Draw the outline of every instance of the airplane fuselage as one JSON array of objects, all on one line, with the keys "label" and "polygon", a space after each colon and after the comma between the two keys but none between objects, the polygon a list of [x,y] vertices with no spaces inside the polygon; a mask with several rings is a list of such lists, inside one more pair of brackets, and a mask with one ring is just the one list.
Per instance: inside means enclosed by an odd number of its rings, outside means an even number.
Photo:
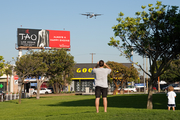
[{"label": "airplane fuselage", "polygon": [[92,18],[94,15],[95,14],[91,14],[89,18]]}]

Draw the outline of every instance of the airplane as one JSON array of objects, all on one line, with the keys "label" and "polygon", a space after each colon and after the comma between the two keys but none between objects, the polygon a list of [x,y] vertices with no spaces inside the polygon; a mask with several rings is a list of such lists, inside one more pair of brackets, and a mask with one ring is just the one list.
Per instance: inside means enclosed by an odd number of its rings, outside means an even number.
[{"label": "airplane", "polygon": [[86,13],[88,14],[80,14],[83,15],[87,16],[87,20],[89,15],[89,18],[91,18],[95,16],[95,20],[97,15],[98,16],[103,15],[101,14],[96,14],[89,12]]}]

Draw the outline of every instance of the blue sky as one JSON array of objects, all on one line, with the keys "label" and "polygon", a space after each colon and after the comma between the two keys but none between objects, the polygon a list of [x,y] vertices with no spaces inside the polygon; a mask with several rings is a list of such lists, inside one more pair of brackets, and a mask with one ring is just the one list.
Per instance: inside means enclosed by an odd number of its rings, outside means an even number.
[{"label": "blue sky", "polygon": [[[12,61],[12,57],[18,57],[18,50],[15,49],[15,45],[17,42],[17,28],[41,29],[56,30],[64,30],[70,31],[71,43],[71,50],[72,51],[68,52],[74,56],[74,60],[78,63],[90,63],[92,62],[90,53],[95,53],[93,58],[94,64],[102,58],[105,62],[109,61],[113,61],[123,63],[130,63],[127,59],[122,56],[119,56],[120,52],[115,48],[108,46],[107,44],[114,35],[112,27],[117,24],[116,18],[118,17],[118,12],[124,12],[125,16],[134,17],[135,12],[142,11],[141,7],[142,5],[155,4],[157,0],[74,0],[13,0],[0,0],[0,17],[1,15],[0,24],[0,42],[1,40],[0,49],[0,55],[3,56],[6,61]],[[81,13],[92,12],[104,15],[96,17],[96,19],[92,18],[87,19],[86,16],[82,16]],[[173,5],[180,6],[180,0],[161,0],[163,4],[168,5]],[[142,57],[141,57],[134,53],[133,60],[139,63],[142,65],[143,61]],[[23,51],[23,55],[24,53],[27,51]]]}]

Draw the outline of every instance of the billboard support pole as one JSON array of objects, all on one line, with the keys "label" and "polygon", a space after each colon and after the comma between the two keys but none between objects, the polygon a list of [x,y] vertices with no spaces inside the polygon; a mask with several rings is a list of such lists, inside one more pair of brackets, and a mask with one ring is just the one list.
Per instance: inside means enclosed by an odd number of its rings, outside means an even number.
[{"label": "billboard support pole", "polygon": [[20,58],[22,55],[22,51],[23,50],[19,49],[19,53],[18,57]]}]

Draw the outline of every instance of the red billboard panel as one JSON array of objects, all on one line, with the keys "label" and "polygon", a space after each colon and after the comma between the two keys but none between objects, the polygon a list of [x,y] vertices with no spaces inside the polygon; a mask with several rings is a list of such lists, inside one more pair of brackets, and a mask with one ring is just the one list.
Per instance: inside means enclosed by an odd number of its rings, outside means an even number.
[{"label": "red billboard panel", "polygon": [[52,30],[48,30],[49,32],[49,47],[65,48],[70,48],[70,31],[60,31]]},{"label": "red billboard panel", "polygon": [[24,29],[18,28],[17,37],[18,35],[18,46],[31,47],[44,47],[61,48],[70,48],[70,31],[66,31],[52,30],[36,29]]}]

